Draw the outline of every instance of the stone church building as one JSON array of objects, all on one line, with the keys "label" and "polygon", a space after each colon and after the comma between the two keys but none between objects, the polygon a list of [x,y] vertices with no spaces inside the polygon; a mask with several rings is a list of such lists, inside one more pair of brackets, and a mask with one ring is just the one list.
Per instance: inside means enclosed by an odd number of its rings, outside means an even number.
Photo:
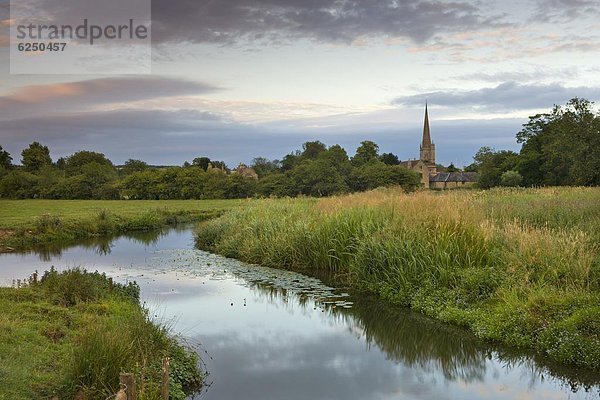
[{"label": "stone church building", "polygon": [[435,145],[431,139],[427,104],[426,103],[422,141],[420,147],[420,157],[418,160],[414,159],[402,162],[401,165],[412,170],[420,172],[422,177],[421,181],[424,187],[428,187],[434,189],[446,189],[473,186],[477,180],[477,174],[474,172],[438,172],[435,160]]}]

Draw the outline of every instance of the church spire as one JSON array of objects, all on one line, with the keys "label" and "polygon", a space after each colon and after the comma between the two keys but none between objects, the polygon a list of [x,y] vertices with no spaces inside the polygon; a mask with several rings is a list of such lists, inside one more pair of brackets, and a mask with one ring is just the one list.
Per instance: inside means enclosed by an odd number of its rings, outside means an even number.
[{"label": "church spire", "polygon": [[432,142],[431,141],[429,123],[428,112],[427,101],[426,103],[425,112],[424,123],[423,132],[422,145],[423,147],[427,147],[431,146]]},{"label": "church spire", "polygon": [[435,164],[435,145],[431,140],[429,122],[428,111],[428,107],[426,102],[422,141],[420,148],[420,160],[426,163],[431,164]]}]

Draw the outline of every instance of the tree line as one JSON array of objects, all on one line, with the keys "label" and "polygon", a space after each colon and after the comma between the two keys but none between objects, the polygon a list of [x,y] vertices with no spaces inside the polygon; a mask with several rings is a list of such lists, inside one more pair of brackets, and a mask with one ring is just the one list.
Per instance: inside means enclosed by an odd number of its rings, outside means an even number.
[{"label": "tree line", "polygon": [[407,191],[416,189],[420,183],[420,174],[399,166],[398,157],[390,153],[379,155],[378,145],[370,141],[363,141],[352,158],[340,145],[327,146],[318,141],[305,142],[302,149],[286,155],[281,161],[255,157],[251,167],[257,172],[258,178],[230,171],[224,162],[211,160],[207,157],[199,157],[180,166],[157,167],[149,165],[143,161],[130,159],[121,166],[115,166],[104,154],[91,151],[78,151],[70,156],[53,161],[48,147],[35,141],[22,151],[21,166],[12,165],[12,157],[0,147],[0,198],[92,199],[199,199],[244,198],[258,196],[323,196],[371,189],[382,186],[400,185]]},{"label": "tree line", "polygon": [[[79,151],[68,157],[53,161],[47,146],[34,142],[21,152],[21,166],[13,165],[11,155],[0,147],[0,197],[11,198],[88,199],[208,199],[283,196],[323,196],[367,190],[382,186],[401,185],[407,192],[420,186],[420,174],[402,167],[397,156],[391,153],[379,154],[379,146],[371,141],[363,141],[351,158],[340,145],[327,146],[319,141],[311,141],[303,144],[302,148],[285,156],[282,160],[270,160],[260,157],[254,159],[251,166],[258,175],[258,179],[230,172],[224,162],[199,157],[178,167],[153,167],[143,161],[130,159],[121,166],[115,166],[104,154],[90,151]],[[556,106],[548,113],[531,116],[516,137],[522,145],[520,152],[483,147],[473,156],[474,162],[464,170],[478,172],[478,186],[483,189],[499,186],[600,185],[600,114],[595,114],[590,101],[574,97],[564,107]],[[439,166],[438,170],[459,171],[451,163],[448,167]]]},{"label": "tree line", "polygon": [[478,172],[478,184],[482,189],[497,186],[600,186],[600,113],[593,112],[593,103],[585,99],[573,98],[564,107],[554,106],[551,112],[531,116],[520,132],[516,136],[517,140],[522,146],[519,153],[506,150],[497,151],[489,147],[483,147],[475,154],[473,163],[464,170]]}]

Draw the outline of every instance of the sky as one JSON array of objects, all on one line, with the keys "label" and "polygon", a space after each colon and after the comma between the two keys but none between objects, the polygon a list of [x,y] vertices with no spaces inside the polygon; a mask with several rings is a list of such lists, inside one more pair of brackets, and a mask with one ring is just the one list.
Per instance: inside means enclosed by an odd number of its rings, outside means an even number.
[{"label": "sky", "polygon": [[[548,111],[576,96],[600,102],[600,0],[451,0],[152,0],[152,61],[150,74],[10,75],[9,1],[0,0],[0,144],[19,163],[21,150],[34,140],[48,146],[54,159],[85,149],[104,153],[117,164],[131,158],[162,165],[177,165],[203,155],[233,166],[259,156],[278,160],[310,140],[320,140],[328,145],[342,144],[351,156],[361,140],[374,140],[382,151],[397,154],[401,160],[418,157],[425,101],[428,105],[432,139],[436,145],[437,162],[466,166],[481,146],[519,151],[514,137],[529,116]],[[67,13],[76,0],[39,0],[36,12]]]}]

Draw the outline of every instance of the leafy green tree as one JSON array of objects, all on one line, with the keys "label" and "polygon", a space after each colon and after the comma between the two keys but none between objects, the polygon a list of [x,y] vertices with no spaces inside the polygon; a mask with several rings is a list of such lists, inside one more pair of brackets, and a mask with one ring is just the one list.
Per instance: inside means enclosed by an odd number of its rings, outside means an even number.
[{"label": "leafy green tree", "polygon": [[565,107],[555,106],[550,113],[540,114],[530,117],[529,121],[517,135],[518,142],[522,144],[521,157],[518,169],[524,179],[525,185],[600,185],[600,115],[595,115],[592,109],[592,103],[585,99],[575,98],[568,102]]},{"label": "leafy green tree", "polygon": [[127,198],[134,199],[158,199],[158,195],[156,189],[159,181],[158,170],[149,169],[141,172],[134,173],[125,177],[121,182],[122,188],[122,195]]},{"label": "leafy green tree", "polygon": [[12,168],[12,158],[9,153],[2,148],[2,146],[0,146],[0,172],[4,170],[8,170]]},{"label": "leafy green tree", "polygon": [[377,144],[371,141],[362,141],[359,147],[357,148],[356,153],[352,159],[352,164],[355,166],[361,166],[371,162],[375,162],[379,160],[378,151],[379,153],[379,148]]},{"label": "leafy green tree", "polygon": [[203,197],[203,192],[205,185],[207,173],[199,167],[190,167],[186,168],[183,168],[178,171],[177,180],[177,186],[180,190],[180,199],[199,199]]},{"label": "leafy green tree", "polygon": [[259,180],[257,186],[257,194],[264,197],[269,197],[273,196],[278,197],[283,197],[292,196],[295,194],[293,189],[291,186],[292,184],[288,174],[276,173],[272,173]]},{"label": "leafy green tree", "polygon": [[392,153],[384,153],[380,156],[380,160],[387,165],[399,165],[400,163],[398,156]]},{"label": "leafy green tree", "polygon": [[42,145],[37,141],[30,144],[28,148],[23,150],[21,154],[22,156],[22,163],[24,167],[27,172],[35,172],[39,170],[43,166],[52,164],[52,159],[51,159],[48,147]]},{"label": "leafy green tree", "polygon": [[225,184],[225,197],[230,199],[239,198],[248,198],[254,196],[256,192],[256,188],[257,182],[255,179],[249,178],[238,174],[234,174],[227,177]]},{"label": "leafy green tree", "polygon": [[305,160],[294,169],[288,173],[295,191],[293,195],[301,194],[311,196],[327,196],[349,191],[344,178],[331,162],[325,159],[321,158],[316,160]]},{"label": "leafy green tree", "polygon": [[55,165],[58,169],[64,171],[65,169],[66,161],[64,157],[60,157],[56,162]]},{"label": "leafy green tree", "polygon": [[300,156],[304,159],[316,159],[320,153],[327,151],[326,145],[319,141],[310,141],[303,144],[303,150]]},{"label": "leafy green tree", "polygon": [[378,187],[382,187],[400,185],[407,191],[411,191],[417,188],[420,184],[420,174],[399,166],[393,166],[387,165],[379,161],[366,164],[353,170],[351,178],[351,189],[355,191],[361,191],[370,190]]},{"label": "leafy green tree", "polygon": [[[334,168],[346,181],[351,173],[352,167],[350,160],[346,151],[341,146],[336,144],[329,147],[325,152],[321,152],[318,158],[327,162],[328,166]],[[347,188],[344,188],[344,191],[347,191]]]},{"label": "leafy green tree", "polygon": [[[90,164],[96,166],[109,167],[107,168],[103,168],[104,173],[109,169],[114,170],[114,167],[112,163],[104,154],[90,151],[79,151],[65,159],[65,170],[68,176],[74,176],[83,173],[85,167]],[[87,168],[88,172],[89,168]]]},{"label": "leafy green tree", "polygon": [[51,194],[55,186],[64,179],[64,172],[59,169],[54,165],[44,165],[36,174],[38,177],[38,192],[40,197],[45,198],[53,198]]},{"label": "leafy green tree", "polygon": [[270,161],[266,158],[262,157],[258,157],[253,159],[251,166],[255,171],[258,175],[260,179],[270,174],[278,172],[282,164],[277,160]]},{"label": "leafy green tree", "polygon": [[147,169],[149,165],[145,162],[140,160],[132,159],[128,159],[124,164],[122,168],[121,169],[121,173],[125,175],[129,175],[136,172],[141,172]]},{"label": "leafy green tree", "polygon": [[469,166],[469,169],[478,172],[478,186],[485,189],[501,185],[502,174],[507,171],[515,170],[519,161],[519,157],[517,153],[505,150],[497,151],[489,147],[481,147],[474,157],[474,163]]},{"label": "leafy green tree", "polygon": [[195,166],[202,168],[205,172],[207,169],[210,162],[211,164],[211,162],[210,158],[206,157],[198,157],[193,159],[192,164],[194,166]]},{"label": "leafy green tree", "polygon": [[295,151],[297,152],[291,153],[286,155],[282,160],[281,170],[284,171],[289,171],[293,169],[295,167],[302,161],[301,154],[299,151]]},{"label": "leafy green tree", "polygon": [[22,199],[39,197],[38,186],[40,178],[34,174],[21,170],[12,170],[0,180],[0,197],[9,198]]},{"label": "leafy green tree", "polygon": [[203,192],[202,198],[211,199],[220,199],[225,198],[225,192],[226,186],[225,181],[227,178],[227,176],[218,170],[212,170],[207,172],[206,177],[206,181]]}]

